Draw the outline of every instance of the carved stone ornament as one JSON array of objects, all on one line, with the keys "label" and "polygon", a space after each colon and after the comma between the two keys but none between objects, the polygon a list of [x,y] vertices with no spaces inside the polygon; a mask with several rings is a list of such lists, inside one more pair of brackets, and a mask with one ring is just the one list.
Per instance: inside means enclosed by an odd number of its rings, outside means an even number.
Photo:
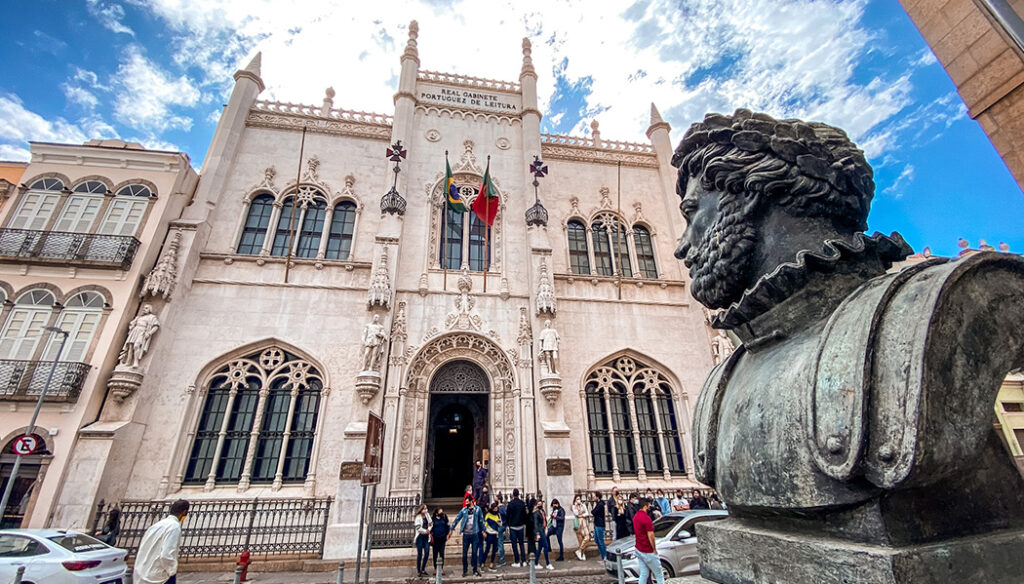
[{"label": "carved stone ornament", "polygon": [[441,133],[436,129],[429,129],[425,134],[425,138],[430,142],[436,142],[440,141],[441,137]]},{"label": "carved stone ornament", "polygon": [[537,304],[537,312],[538,316],[546,314],[554,318],[557,310],[553,284],[549,276],[545,258],[541,257],[540,261],[538,281]]},{"label": "carved stone ornament", "polygon": [[359,373],[356,378],[355,389],[363,405],[368,404],[373,397],[379,392],[381,383],[381,375],[378,371],[367,370]]},{"label": "carved stone ornament", "polygon": [[364,328],[361,341],[362,345],[362,373],[375,372],[379,369],[388,337],[384,327],[380,322],[380,314],[375,314],[371,322],[367,324]]},{"label": "carved stone ornament", "polygon": [[520,346],[532,344],[532,333],[530,321],[526,307],[520,307],[520,314],[517,341]]},{"label": "carved stone ornament", "polygon": [[729,357],[723,340],[719,363],[706,380],[694,411],[693,442],[696,480],[714,487],[731,510],[728,520],[704,523],[699,540],[702,577],[721,583],[885,582],[891,584],[968,582],[1011,584],[1024,573],[1024,482],[992,426],[992,407],[1006,373],[1024,364],[1024,258],[982,251],[953,260],[930,259],[891,273],[886,270],[912,252],[899,235],[863,234],[874,187],[872,170],[861,151],[838,128],[738,110],[732,115],[710,114],[690,128],[673,156],[687,226],[677,252],[689,266],[693,296],[707,307],[724,309],[713,317],[713,327],[731,330],[742,343]]},{"label": "carved stone ornament", "polygon": [[459,294],[454,301],[456,311],[448,314],[445,321],[445,328],[449,330],[465,330],[480,331],[482,327],[482,320],[479,315],[472,312],[477,299],[469,294],[472,289],[472,282],[467,269],[462,272],[457,283]]},{"label": "carved stone ornament", "polygon": [[725,331],[719,330],[712,339],[711,343],[713,364],[718,365],[732,354],[735,349],[734,344]]},{"label": "carved stone ornament", "polygon": [[384,246],[376,269],[374,273],[374,277],[368,292],[368,298],[367,302],[369,309],[376,306],[387,308],[390,304],[392,292],[388,266],[389,262],[387,248]]},{"label": "carved stone ornament", "polygon": [[458,172],[465,172],[477,174],[482,174],[482,170],[477,164],[477,160],[474,151],[475,143],[471,140],[464,140],[463,145],[464,150],[461,155],[460,160],[453,171]]},{"label": "carved stone ornament", "polygon": [[122,402],[137,391],[141,387],[144,376],[142,373],[126,369],[115,369],[109,379],[107,385],[108,393],[118,402]]},{"label": "carved stone ornament", "polygon": [[542,374],[540,378],[539,389],[541,394],[545,398],[549,405],[554,406],[557,402],[562,392],[562,379],[556,374]]},{"label": "carved stone ornament", "polygon": [[157,296],[162,295],[165,300],[169,300],[177,279],[177,268],[178,252],[182,235],[182,230],[175,230],[154,267],[146,277],[140,293],[140,298],[144,298],[148,295]]},{"label": "carved stone ornament", "polygon": [[391,337],[394,342],[405,342],[407,339],[406,301],[400,301],[393,319]]}]

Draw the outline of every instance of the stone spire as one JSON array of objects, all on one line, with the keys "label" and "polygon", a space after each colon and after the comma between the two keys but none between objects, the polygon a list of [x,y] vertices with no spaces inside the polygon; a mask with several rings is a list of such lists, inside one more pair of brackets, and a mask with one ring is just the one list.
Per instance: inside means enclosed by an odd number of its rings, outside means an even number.
[{"label": "stone spire", "polygon": [[669,124],[663,120],[660,113],[654,103],[651,103],[650,120],[649,128],[645,131],[649,139],[656,130],[661,129],[670,130]]},{"label": "stone spire", "polygon": [[532,45],[529,38],[524,37],[522,43],[523,63],[520,78],[521,78],[525,75],[532,75],[536,78],[536,74],[533,66],[531,54],[532,54]]},{"label": "stone spire", "polygon": [[258,52],[244,69],[239,70],[233,75],[236,82],[241,78],[248,78],[257,83],[260,93],[264,90],[265,86],[261,78],[261,57],[262,53]]},{"label": "stone spire", "polygon": [[556,312],[556,301],[553,286],[548,274],[548,269],[544,257],[541,257],[540,261],[538,282],[537,303],[537,315],[547,314],[554,318]]},{"label": "stone spire", "polygon": [[369,291],[367,304],[369,309],[376,306],[387,308],[390,303],[392,290],[389,273],[388,262],[389,262],[387,249],[386,246],[383,250],[371,285]]},{"label": "stone spire", "polygon": [[412,20],[409,25],[408,30],[408,41],[403,55],[403,59],[408,58],[415,60],[418,64],[418,57],[417,40],[419,28],[417,20]]}]

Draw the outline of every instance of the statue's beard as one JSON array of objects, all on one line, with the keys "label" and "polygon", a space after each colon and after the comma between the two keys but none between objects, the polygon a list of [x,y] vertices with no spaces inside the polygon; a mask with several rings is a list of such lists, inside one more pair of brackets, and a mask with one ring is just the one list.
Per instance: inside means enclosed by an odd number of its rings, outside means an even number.
[{"label": "statue's beard", "polygon": [[695,246],[689,246],[685,250],[685,260],[692,281],[691,293],[695,299],[708,308],[725,308],[739,300],[747,287],[754,262],[754,246],[758,232],[750,222],[741,217],[733,217],[723,213],[722,219],[706,232],[702,240]]}]

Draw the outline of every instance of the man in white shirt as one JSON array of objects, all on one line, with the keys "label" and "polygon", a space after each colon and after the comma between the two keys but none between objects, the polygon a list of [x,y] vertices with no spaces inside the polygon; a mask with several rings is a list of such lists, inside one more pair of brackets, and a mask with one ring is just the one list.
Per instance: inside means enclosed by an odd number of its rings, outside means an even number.
[{"label": "man in white shirt", "polygon": [[167,517],[147,529],[141,540],[134,565],[133,582],[137,584],[176,584],[176,577],[181,529],[181,525],[187,514],[189,507],[188,501],[178,500],[172,504]]}]

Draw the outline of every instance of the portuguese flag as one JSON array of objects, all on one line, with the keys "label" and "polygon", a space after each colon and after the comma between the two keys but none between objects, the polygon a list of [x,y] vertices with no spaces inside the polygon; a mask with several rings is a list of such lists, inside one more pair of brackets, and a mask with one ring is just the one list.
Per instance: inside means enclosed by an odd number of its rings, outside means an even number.
[{"label": "portuguese flag", "polygon": [[457,213],[466,213],[467,209],[458,192],[458,188],[454,183],[454,177],[446,155],[446,167],[445,190],[447,198],[447,205],[450,210]]},{"label": "portuguese flag", "polygon": [[489,159],[479,193],[472,205],[472,209],[477,216],[488,226],[493,225],[499,206],[499,199],[495,188],[489,175]]}]

